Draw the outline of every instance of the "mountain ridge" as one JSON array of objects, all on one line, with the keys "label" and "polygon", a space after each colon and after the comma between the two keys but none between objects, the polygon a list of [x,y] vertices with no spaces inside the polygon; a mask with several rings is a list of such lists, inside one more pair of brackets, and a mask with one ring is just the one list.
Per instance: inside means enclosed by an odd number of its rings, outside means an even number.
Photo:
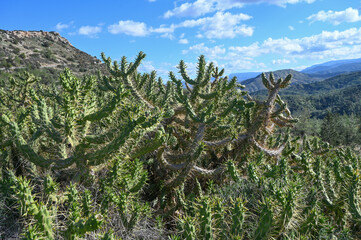
[{"label": "mountain ridge", "polygon": [[[292,74],[293,78],[292,79],[292,85],[298,84],[315,82],[323,80],[323,79],[324,78],[316,77],[303,73],[297,71],[292,69],[284,69],[282,70],[273,71],[273,73],[276,79],[282,78],[284,79],[288,74]],[[254,92],[262,90],[265,90],[265,87],[263,86],[261,74],[256,77],[242,81],[242,84],[246,86],[245,90],[250,92]],[[268,78],[271,72],[266,72],[266,75]]]},{"label": "mountain ridge", "polygon": [[[303,84],[307,84],[320,81],[343,74],[361,71],[361,57],[356,59],[349,59],[335,60],[313,65],[302,70],[298,71],[291,69],[284,69],[272,71],[275,75],[276,78],[282,77],[283,79],[288,73],[292,73],[294,75],[292,85]],[[234,76],[240,76],[239,82],[246,85],[246,89],[250,92],[254,92],[259,91],[265,89],[263,86],[261,76],[259,72],[247,72],[243,73],[233,73],[229,75],[230,78]],[[244,78],[250,75],[251,77],[247,79]],[[270,72],[267,72],[266,75],[268,76]],[[252,75],[256,75],[258,76],[252,76]]]}]

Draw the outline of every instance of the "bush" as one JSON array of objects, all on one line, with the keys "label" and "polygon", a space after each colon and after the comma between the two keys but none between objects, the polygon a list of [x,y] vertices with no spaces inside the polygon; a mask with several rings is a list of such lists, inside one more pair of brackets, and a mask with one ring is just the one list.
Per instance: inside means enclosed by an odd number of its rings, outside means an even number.
[{"label": "bush", "polygon": [[54,55],[50,49],[48,48],[44,50],[43,49],[42,55],[46,58],[50,60],[54,60],[56,59]]}]

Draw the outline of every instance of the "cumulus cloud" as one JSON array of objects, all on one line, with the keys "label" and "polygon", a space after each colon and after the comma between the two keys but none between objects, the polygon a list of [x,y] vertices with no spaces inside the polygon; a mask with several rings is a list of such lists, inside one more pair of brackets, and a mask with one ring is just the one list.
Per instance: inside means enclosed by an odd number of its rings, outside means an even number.
[{"label": "cumulus cloud", "polygon": [[234,8],[241,8],[246,4],[250,4],[265,3],[272,4],[284,7],[288,4],[295,4],[301,2],[312,3],[316,0],[197,0],[192,2],[187,2],[180,5],[171,10],[168,10],[164,15],[165,18],[169,18],[174,16],[179,17],[197,17],[202,16],[208,13],[219,11],[223,11]]},{"label": "cumulus cloud", "polygon": [[308,17],[307,20],[311,21],[311,23],[318,21],[327,22],[329,22],[334,25],[338,25],[344,22],[354,22],[361,21],[361,15],[359,15],[358,9],[354,9],[350,7],[343,11],[333,11],[331,10],[326,12],[324,11],[319,11],[319,12]]},{"label": "cumulus cloud", "polygon": [[96,34],[101,32],[102,30],[103,29],[99,26],[83,26],[79,28],[78,33],[78,34],[82,35],[91,36],[95,36]]},{"label": "cumulus cloud", "polygon": [[187,54],[188,52],[192,52],[198,54],[198,55],[203,54],[212,59],[212,61],[218,58],[222,55],[226,53],[226,49],[223,46],[223,45],[211,47],[207,47],[204,43],[200,43],[189,47],[187,50],[183,50],[182,52],[183,54]]},{"label": "cumulus cloud", "polygon": [[256,42],[248,46],[235,46],[229,47],[227,54],[228,57],[244,56],[254,58],[266,54],[278,54],[295,58],[301,58],[316,59],[348,57],[349,59],[349,54],[356,55],[361,53],[361,29],[352,28],[344,31],[323,31],[322,33],[314,35],[308,37],[291,39],[286,37],[277,39],[268,38],[261,43]]},{"label": "cumulus cloud", "polygon": [[181,38],[178,42],[181,44],[188,44],[189,42],[187,39],[183,38]]},{"label": "cumulus cloud", "polygon": [[257,69],[257,71],[269,71],[267,70],[267,66],[266,64],[262,62],[258,62],[257,60],[245,58],[238,58],[228,62],[220,67],[224,68],[227,72],[225,73],[228,74],[234,72],[243,71],[247,71],[253,69],[253,70]]},{"label": "cumulus cloud", "polygon": [[[253,17],[242,13],[238,14],[232,14],[228,12],[218,12],[213,15],[214,16],[201,18],[194,20],[186,20],[178,24],[165,25],[161,25],[157,28],[149,27],[143,22],[136,22],[131,20],[121,21],[108,27],[108,31],[113,34],[124,34],[132,36],[146,36],[152,33],[160,34],[160,36],[164,38],[175,39],[174,31],[179,28],[192,28],[197,27],[199,29],[197,37],[201,38],[216,39],[233,38],[237,36],[253,36],[254,28],[241,23],[241,21],[245,21],[250,19]],[[181,43],[185,43],[186,41],[182,39]]]},{"label": "cumulus cloud", "polygon": [[236,58],[241,56],[250,58],[254,58],[267,53],[266,49],[262,48],[258,42],[256,42],[248,46],[233,46],[229,47],[229,49],[228,56],[231,58]]},{"label": "cumulus cloud", "polygon": [[152,61],[142,61],[141,65],[140,65],[138,70],[141,72],[148,72],[148,73],[156,69],[155,68],[153,65]]},{"label": "cumulus cloud", "polygon": [[257,62],[257,58],[261,56],[271,57],[270,63],[280,65],[295,62],[299,59],[320,60],[333,59],[356,58],[361,56],[361,28],[351,28],[344,31],[324,31],[318,34],[306,37],[290,39],[285,37],[276,39],[269,38],[261,42],[256,42],[252,44],[243,46],[233,46],[226,48],[223,46],[208,47],[204,43],[191,46],[187,49],[183,50],[183,54],[193,53],[198,55],[204,54],[213,61],[224,62],[227,71],[238,71],[241,69],[265,69],[264,63]]},{"label": "cumulus cloud", "polygon": [[149,34],[149,32],[145,23],[141,22],[136,22],[131,20],[127,20],[125,21],[119,21],[118,23],[108,26],[108,31],[113,34],[124,34],[137,37],[145,36]]},{"label": "cumulus cloud", "polygon": [[233,38],[239,35],[244,36],[252,36],[254,31],[253,27],[247,26],[244,24],[240,25],[240,21],[248,20],[252,18],[251,16],[244,14],[232,14],[228,12],[224,13],[222,12],[218,12],[211,17],[200,18],[196,20],[187,20],[179,24],[178,27],[187,27],[185,28],[199,27],[201,31],[198,35],[198,37],[215,38],[221,39],[224,38]]},{"label": "cumulus cloud", "polygon": [[161,25],[157,28],[152,28],[152,26],[149,30],[150,32],[159,33],[173,33],[176,28],[176,25],[173,24],[168,27],[165,25]]},{"label": "cumulus cloud", "polygon": [[147,26],[144,22],[136,22],[131,20],[127,20],[125,21],[119,21],[118,23],[108,26],[108,31],[113,34],[123,34],[138,37],[142,37],[147,36],[152,33],[156,33],[160,34],[161,37],[166,38],[173,39],[175,38],[173,34],[173,33],[176,28],[177,27],[173,24],[169,26],[164,25],[160,25],[158,28],[148,27]]},{"label": "cumulus cloud", "polygon": [[287,4],[295,4],[304,2],[310,4],[316,1],[317,0],[235,0],[235,1],[247,3],[266,3],[276,5],[283,7],[286,7]]},{"label": "cumulus cloud", "polygon": [[275,65],[279,65],[291,63],[291,61],[287,59],[276,59],[272,60],[272,63]]},{"label": "cumulus cloud", "polygon": [[165,18],[169,18],[173,16],[183,17],[187,17],[189,16],[194,17],[198,17],[206,14],[210,12],[213,12],[217,10],[217,2],[219,1],[213,0],[198,0],[192,3],[187,2],[182,4],[178,7],[176,7],[172,10],[167,11],[164,15]]},{"label": "cumulus cloud", "polygon": [[72,22],[69,24],[64,24],[60,22],[55,26],[56,30],[61,31],[70,27],[71,24],[72,26]]}]

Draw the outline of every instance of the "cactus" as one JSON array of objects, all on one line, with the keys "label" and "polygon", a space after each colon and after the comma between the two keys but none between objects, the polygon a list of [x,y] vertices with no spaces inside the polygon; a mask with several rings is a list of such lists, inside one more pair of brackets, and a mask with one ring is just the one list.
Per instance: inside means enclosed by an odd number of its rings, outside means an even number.
[{"label": "cactus", "polygon": [[212,220],[212,213],[211,208],[209,204],[209,200],[206,198],[204,199],[202,199],[200,209],[199,207],[200,221],[200,228],[201,232],[200,233],[203,239],[206,240],[211,240],[213,239]]},{"label": "cactus", "polygon": [[[166,121],[168,130],[171,125],[172,132],[179,143],[176,149],[165,146],[160,149],[157,154],[159,163],[165,170],[174,172],[164,185],[170,192],[188,180],[191,175],[201,178],[215,179],[219,176],[228,168],[234,181],[240,180],[233,170],[232,164],[228,163],[228,167],[220,163],[219,158],[227,158],[230,154],[237,162],[242,153],[234,155],[235,150],[227,151],[219,151],[228,145],[230,149],[236,149],[242,144],[250,144],[270,156],[277,156],[282,152],[288,141],[287,134],[278,142],[280,146],[275,149],[271,149],[259,143],[258,139],[260,135],[265,138],[276,129],[274,125],[281,127],[290,127],[296,120],[292,118],[287,106],[278,95],[279,90],[289,85],[291,74],[284,80],[280,79],[277,83],[269,83],[269,96],[265,102],[246,101],[243,97],[247,94],[239,90],[235,79],[229,81],[227,77],[221,77],[224,71],[214,67],[212,63],[206,64],[205,57],[201,56],[198,62],[197,76],[193,79],[187,74],[185,62],[181,60],[178,67],[181,79],[177,78],[174,73],[170,72],[169,76],[176,87],[175,96],[177,103],[173,116]],[[213,152],[222,152],[222,157],[204,160]],[[184,139],[192,139],[190,144],[185,143]],[[213,169],[208,168],[212,165],[218,165]],[[231,133],[232,137],[222,137]],[[244,123],[248,115],[248,124]],[[183,80],[187,91],[183,87]],[[264,81],[269,82],[264,76]],[[201,167],[199,163],[205,163]],[[251,111],[254,116],[250,116]]]},{"label": "cactus", "polygon": [[354,220],[358,225],[361,225],[361,214],[360,203],[358,198],[358,194],[360,178],[360,173],[355,171],[353,174],[351,182],[348,193],[349,209]]},{"label": "cactus", "polygon": [[315,171],[316,175],[317,183],[320,188],[322,194],[324,198],[324,200],[328,205],[333,206],[333,202],[328,195],[327,191],[326,190],[325,186],[323,182],[323,177],[321,165],[321,160],[318,156],[318,158],[316,158],[315,167]]},{"label": "cactus", "polygon": [[[59,77],[63,92],[50,94],[52,101],[49,105],[44,98],[38,98],[32,97],[33,104],[32,105],[31,120],[37,127],[31,137],[26,138],[23,133],[26,129],[11,117],[4,114],[1,116],[3,123],[7,125],[11,131],[12,135],[15,139],[14,143],[23,156],[31,162],[38,166],[46,168],[60,169],[68,167],[73,164],[83,171],[92,166],[101,164],[113,154],[123,147],[127,147],[125,143],[130,136],[135,136],[134,132],[142,130],[143,134],[138,137],[141,138],[158,124],[161,119],[160,113],[146,114],[139,113],[138,116],[130,117],[126,121],[122,121],[117,125],[113,125],[111,129],[101,131],[99,121],[109,120],[109,117],[118,114],[125,115],[131,111],[139,112],[136,107],[132,109],[124,106],[121,102],[128,94],[120,81],[117,86],[110,86],[111,78],[103,77],[101,79],[104,83],[108,87],[106,93],[109,97],[109,101],[98,106],[96,92],[96,80],[92,77],[88,77],[81,80],[72,75],[67,68]],[[128,77],[133,74],[136,69],[135,64],[126,64],[122,67],[132,66],[121,77],[126,87]],[[47,154],[39,153],[34,146],[36,144],[44,145],[50,147]],[[144,55],[139,55],[136,61],[136,65],[140,62]],[[149,149],[145,149],[143,153],[154,150],[154,148]],[[54,147],[58,151],[54,153]],[[119,75],[116,71],[115,77]],[[123,131],[118,131],[118,129],[123,129]],[[55,144],[53,148],[51,144]]]},{"label": "cactus", "polygon": [[15,196],[19,204],[19,208],[21,215],[31,219],[32,217],[35,221],[35,223],[29,224],[27,232],[25,234],[25,238],[32,239],[39,237],[43,237],[50,240],[54,238],[52,217],[46,207],[42,202],[38,203],[36,202],[32,193],[33,189],[28,180],[22,177],[15,177],[11,172],[11,176],[13,179],[13,188],[15,192]]},{"label": "cactus", "polygon": [[182,239],[191,240],[196,239],[196,230],[194,221],[194,219],[188,216],[183,219],[179,220],[181,221],[181,228],[183,232],[182,235]]},{"label": "cactus", "polygon": [[36,225],[37,226],[39,231],[43,232],[44,236],[49,240],[54,239],[53,227],[52,217],[50,215],[48,210],[45,205],[41,204],[38,207],[38,212],[34,217],[37,222]]},{"label": "cactus", "polygon": [[[179,232],[172,231],[171,239],[306,239],[357,238],[360,222],[360,203],[359,182],[360,160],[350,149],[335,149],[316,138],[304,138],[302,144],[285,129],[293,126],[296,121],[278,92],[290,84],[291,74],[284,79],[275,79],[273,74],[261,76],[269,95],[265,101],[253,100],[234,79],[223,78],[224,70],[207,63],[203,55],[199,58],[196,77],[190,78],[184,60],[178,64],[179,77],[172,71],[169,75],[170,80],[165,85],[154,71],[150,73],[138,73],[137,68],[146,55],[141,52],[133,63],[128,63],[125,57],[119,63],[102,56],[110,75],[78,78],[65,69],[56,85],[44,86],[31,75],[0,82],[0,130],[1,200],[0,204],[17,207],[13,214],[24,226],[21,230],[24,239],[72,239],[94,237],[98,239],[135,238],[143,224],[158,230],[165,238],[177,224]],[[9,88],[16,94],[9,94]]]},{"label": "cactus", "polygon": [[[89,209],[90,206],[88,197],[89,193],[85,191],[84,197],[83,204],[79,204],[79,194],[76,185],[72,184],[68,187],[67,202],[69,214],[69,218],[66,231],[64,232],[64,236],[68,239],[74,239],[78,236],[80,237],[84,236],[87,232],[91,232],[96,230],[100,228],[103,223],[103,217],[101,214],[95,213],[90,214]],[[84,201],[86,202],[84,205]]]},{"label": "cactus", "polygon": [[232,161],[228,161],[227,163],[228,169],[228,173],[229,171],[231,178],[234,180],[232,181],[238,182],[240,181],[240,177],[234,164]]},{"label": "cactus", "polygon": [[254,239],[260,240],[263,239],[267,239],[267,237],[272,227],[273,219],[273,212],[271,207],[267,205],[269,204],[267,203],[261,205],[262,208],[260,213],[260,217],[257,229],[255,234]]},{"label": "cactus", "polygon": [[125,228],[129,230],[134,228],[142,216],[146,215],[149,211],[149,207],[148,204],[139,203],[139,193],[146,183],[147,177],[142,165],[138,160],[134,161],[120,162],[118,158],[117,160],[113,162],[112,169],[102,183],[102,213],[107,214],[108,210],[111,206],[115,207]]},{"label": "cactus", "polygon": [[232,214],[232,220],[231,231],[230,233],[234,239],[238,239],[241,238],[242,234],[242,230],[243,224],[245,220],[245,216],[246,208],[245,208],[243,200],[239,198],[237,198],[234,202],[234,206]]},{"label": "cactus", "polygon": [[213,217],[215,221],[214,227],[216,228],[214,229],[220,229],[218,235],[218,237],[222,239],[226,239],[227,238],[229,234],[229,230],[226,222],[225,209],[225,208],[221,200],[222,199],[216,199],[216,203],[214,207],[214,213]]}]

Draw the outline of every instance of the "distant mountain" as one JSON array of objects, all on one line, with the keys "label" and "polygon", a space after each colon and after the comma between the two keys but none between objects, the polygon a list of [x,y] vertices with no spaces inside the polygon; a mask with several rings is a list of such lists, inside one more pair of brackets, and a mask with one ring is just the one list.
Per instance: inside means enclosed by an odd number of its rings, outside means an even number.
[{"label": "distant mountain", "polygon": [[[292,112],[297,115],[301,115],[306,112],[310,114],[311,117],[322,118],[329,112],[341,114],[353,114],[361,116],[361,71],[345,74],[341,74],[337,76],[320,81],[308,84],[304,84],[292,85],[280,92],[281,97],[287,102]],[[251,94],[258,99],[265,99],[267,94],[267,90],[262,90]]]},{"label": "distant mountain", "polygon": [[73,73],[77,75],[84,74],[96,74],[98,70],[104,71],[105,67],[100,60],[76,48],[66,39],[56,32],[34,31],[12,31],[0,30],[0,73],[3,74],[25,70],[31,71],[36,73],[46,80],[57,78],[60,71],[62,71],[65,67],[70,68]]},{"label": "distant mountain", "polygon": [[335,76],[342,73],[346,73],[358,71],[361,71],[361,58],[357,59],[351,59],[341,60],[331,61],[320,64],[314,65],[303,70],[301,72],[316,76],[320,76],[327,77]]},{"label": "distant mountain", "polygon": [[261,74],[261,72],[245,72],[243,73],[231,73],[229,76],[230,79],[234,78],[232,77],[237,77],[238,82],[241,82],[248,79],[253,78]]},{"label": "distant mountain", "polygon": [[[292,79],[291,85],[300,84],[305,84],[319,81],[323,80],[323,78],[315,76],[313,76],[290,69],[285,69],[283,70],[278,70],[273,72],[274,76],[275,76],[276,80],[280,78],[285,78],[288,74],[292,74],[293,78]],[[254,78],[248,79],[242,82],[242,84],[246,86],[246,91],[253,92],[259,91],[265,89],[265,87],[263,86],[261,74]],[[265,74],[268,78],[270,73],[269,72]]]},{"label": "distant mountain", "polygon": [[283,90],[281,94],[296,95],[305,95],[307,94],[312,95],[324,92],[329,92],[335,90],[354,86],[361,85],[361,72],[353,72],[346,74],[341,74],[334,77],[329,78],[322,81],[312,83],[308,84],[300,84],[291,86]]}]

